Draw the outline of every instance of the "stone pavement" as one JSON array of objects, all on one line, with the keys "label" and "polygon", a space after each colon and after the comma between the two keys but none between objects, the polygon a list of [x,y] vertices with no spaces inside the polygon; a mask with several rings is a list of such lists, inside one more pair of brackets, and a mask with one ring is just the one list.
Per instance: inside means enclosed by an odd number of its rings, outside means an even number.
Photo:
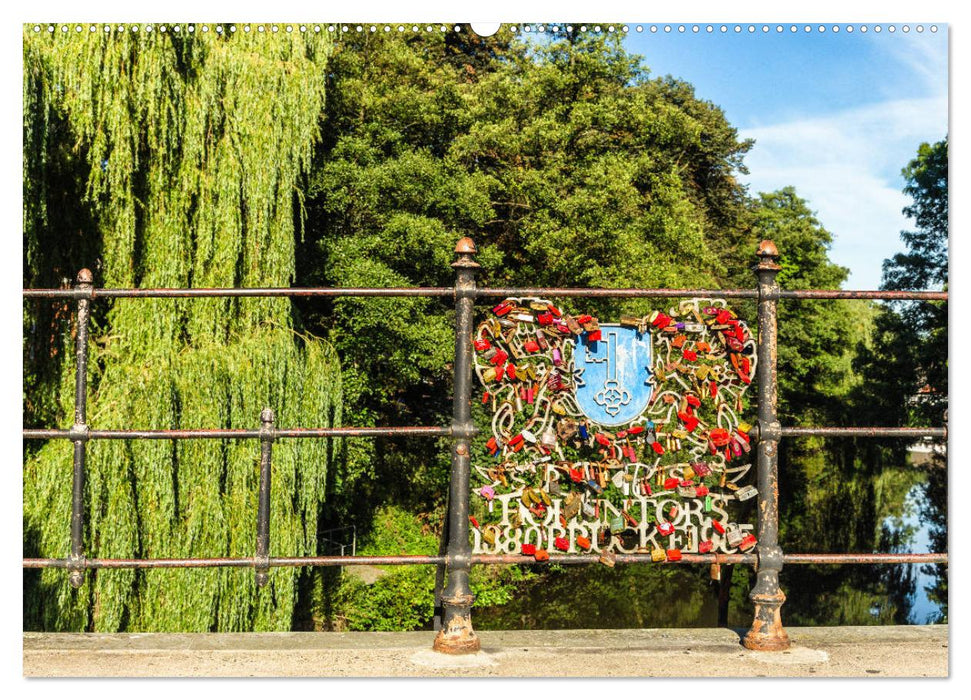
[{"label": "stone pavement", "polygon": [[739,645],[741,631],[717,629],[480,631],[482,651],[475,655],[452,657],[431,652],[433,632],[186,634],[23,634],[23,675],[31,677],[130,676],[180,677],[406,677],[570,677],[946,677],[948,673],[948,625],[920,626],[787,628],[793,647],[787,652],[750,652]]}]

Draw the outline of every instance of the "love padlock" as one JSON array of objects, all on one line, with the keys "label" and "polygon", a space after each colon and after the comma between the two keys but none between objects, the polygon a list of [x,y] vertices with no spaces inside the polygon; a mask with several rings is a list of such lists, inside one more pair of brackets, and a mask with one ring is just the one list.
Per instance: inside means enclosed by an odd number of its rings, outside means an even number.
[{"label": "love padlock", "polygon": [[569,543],[567,539],[563,537],[556,537],[554,540],[554,547],[559,550],[564,551],[568,551],[570,547]]},{"label": "love padlock", "polygon": [[521,544],[521,554],[527,556],[531,556],[535,555],[536,551],[536,544]]},{"label": "love padlock", "polygon": [[741,544],[744,537],[737,523],[730,523],[725,532],[728,544],[732,547],[736,547]]},{"label": "love padlock", "polygon": [[757,543],[756,537],[748,533],[743,536],[741,541],[738,546],[741,551],[747,551],[752,549]]},{"label": "love padlock", "polygon": [[503,316],[507,314],[515,307],[513,303],[505,301],[493,308],[493,313],[499,316]]},{"label": "love padlock", "polygon": [[758,493],[757,489],[754,486],[748,485],[737,489],[734,494],[739,501],[745,501],[755,497]]},{"label": "love padlock", "polygon": [[674,524],[664,521],[660,522],[656,523],[656,527],[659,533],[664,536],[669,536],[673,534],[675,530]]}]

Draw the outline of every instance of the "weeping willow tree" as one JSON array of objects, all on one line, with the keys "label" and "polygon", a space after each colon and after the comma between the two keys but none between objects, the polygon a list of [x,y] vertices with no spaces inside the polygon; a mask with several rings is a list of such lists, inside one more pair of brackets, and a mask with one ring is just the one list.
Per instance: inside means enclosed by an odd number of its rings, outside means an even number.
[{"label": "weeping willow tree", "polygon": [[[194,31],[185,26],[151,31],[83,30],[24,32],[25,284],[86,266],[94,269],[96,285],[111,287],[192,287],[287,286],[293,281],[295,238],[301,226],[300,186],[319,134],[329,42],[315,32]],[[288,299],[208,299],[96,300],[90,353],[88,423],[97,428],[257,428],[262,407],[274,407],[280,426],[327,426],[340,422],[340,371],[331,347],[300,332]],[[255,548],[259,444],[253,440],[91,441],[87,461],[85,550],[88,557],[128,558],[252,556]],[[257,590],[251,569],[90,571],[82,588],[72,590],[62,569],[25,576],[25,626],[53,630],[231,631],[289,629],[297,597],[298,569],[271,569],[269,586]],[[317,522],[333,446],[322,440],[282,440],[274,446],[270,556],[316,553]],[[63,557],[69,552],[71,448],[66,441],[51,441],[26,457],[24,468],[25,555]],[[33,359],[54,365],[55,418],[68,425],[73,407],[72,326],[64,308],[50,316],[37,305],[25,326],[51,328]]]}]

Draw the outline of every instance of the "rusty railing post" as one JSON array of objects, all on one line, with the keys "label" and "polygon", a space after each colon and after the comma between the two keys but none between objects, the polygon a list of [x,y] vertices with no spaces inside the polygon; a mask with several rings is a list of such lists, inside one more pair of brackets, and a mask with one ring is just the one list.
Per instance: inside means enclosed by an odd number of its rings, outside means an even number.
[{"label": "rusty railing post", "polygon": [[781,268],[777,262],[779,254],[774,242],[765,240],[758,247],[759,262],[755,269],[758,279],[758,357],[757,374],[759,387],[758,408],[757,481],[759,494],[757,531],[758,545],[757,581],[749,596],[754,604],[754,619],[751,627],[742,642],[746,648],[763,651],[783,650],[789,648],[789,639],[782,624],[780,609],[786,598],[779,586],[779,576],[783,563],[783,555],[778,543],[778,444],[781,437],[781,428],[777,414],[777,301],[779,297],[779,287],[776,277]]},{"label": "rusty railing post", "polygon": [[268,583],[269,563],[270,516],[271,490],[272,453],[272,443],[275,438],[274,431],[275,414],[271,408],[264,408],[261,413],[261,424],[260,433],[261,451],[258,504],[256,554],[255,559],[255,579],[258,587],[263,587]]},{"label": "rusty railing post", "polygon": [[90,311],[90,301],[93,295],[93,274],[86,268],[79,271],[77,278],[77,288],[86,294],[78,299],[76,349],[75,398],[74,423],[71,430],[74,445],[71,526],[71,550],[68,565],[70,585],[77,589],[84,584],[85,577],[85,564],[83,540],[84,534],[84,498],[86,445],[89,435],[86,421],[88,330]]},{"label": "rusty railing post", "polygon": [[475,276],[479,266],[475,261],[476,247],[471,238],[463,237],[456,245],[457,260],[451,265],[456,269],[455,302],[456,311],[451,471],[449,491],[447,563],[447,583],[441,599],[443,605],[442,626],[435,639],[433,649],[440,652],[455,654],[479,652],[480,642],[473,629],[471,619],[472,594],[469,585],[469,571],[471,563],[471,547],[469,539],[470,438],[474,428],[471,418],[472,343],[475,293]]}]

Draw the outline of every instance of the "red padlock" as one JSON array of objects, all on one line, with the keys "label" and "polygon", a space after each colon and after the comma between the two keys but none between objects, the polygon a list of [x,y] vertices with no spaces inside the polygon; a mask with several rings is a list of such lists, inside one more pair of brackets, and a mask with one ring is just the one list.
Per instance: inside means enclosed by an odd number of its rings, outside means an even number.
[{"label": "red padlock", "polygon": [[712,443],[717,447],[727,446],[730,441],[731,437],[727,430],[720,428],[714,428],[709,433],[709,437]]},{"label": "red padlock", "polygon": [[680,480],[676,477],[671,477],[665,479],[663,483],[665,490],[671,490],[677,488]]},{"label": "red padlock", "polygon": [[682,353],[684,359],[690,361],[697,361],[697,352],[685,348]]},{"label": "red padlock", "polygon": [[513,304],[505,302],[500,303],[500,304],[493,308],[494,313],[499,316],[503,316],[509,313],[513,309]]},{"label": "red padlock", "polygon": [[670,549],[666,551],[666,556],[669,561],[680,561],[682,558],[682,553],[680,549]]},{"label": "red padlock", "polygon": [[527,352],[532,353],[538,352],[540,349],[539,343],[533,340],[529,340],[524,344],[524,348]]},{"label": "red padlock", "polygon": [[660,454],[664,454],[665,451],[663,447],[660,443],[655,441],[651,446],[655,453]]},{"label": "red padlock", "polygon": [[562,551],[569,551],[569,543],[567,539],[563,537],[556,537],[554,540],[554,547]]},{"label": "red padlock", "polygon": [[638,426],[634,426],[628,429],[627,433],[630,435],[635,435],[639,434],[644,431],[644,427],[639,425]]},{"label": "red padlock", "polygon": [[703,497],[709,495],[709,488],[705,485],[701,484],[696,489],[696,497]]},{"label": "red padlock", "polygon": [[589,550],[591,547],[591,541],[589,538],[582,536],[576,536],[576,542],[577,546],[584,550]]},{"label": "red padlock", "polygon": [[715,530],[720,534],[724,534],[726,530],[725,529],[721,522],[716,520],[712,520],[712,525]]},{"label": "red padlock", "polygon": [[484,351],[490,348],[492,343],[487,339],[481,338],[474,341],[474,346],[477,351]]},{"label": "red padlock", "polygon": [[554,317],[552,313],[540,313],[537,317],[538,323],[542,326],[551,326],[554,322]]},{"label": "red padlock", "polygon": [[683,423],[686,431],[693,432],[697,427],[699,423],[699,419],[696,417],[686,412],[678,412],[677,416]]},{"label": "red padlock", "polygon": [[469,516],[470,521],[472,525],[476,528],[479,528],[479,524],[477,520],[474,516]]},{"label": "red padlock", "polygon": [[713,548],[714,544],[712,540],[705,540],[700,542],[698,546],[699,553],[703,554],[711,552]]},{"label": "red padlock", "polygon": [[600,329],[588,332],[586,337],[588,342],[594,342],[602,340],[602,333]]},{"label": "red padlock", "polygon": [[550,556],[548,552],[544,549],[537,549],[534,554],[534,557],[537,562],[544,562],[549,560]]},{"label": "red padlock", "polygon": [[738,547],[742,551],[747,551],[751,549],[756,545],[757,541],[755,537],[750,534],[745,534],[741,542]]},{"label": "red padlock", "polygon": [[672,535],[674,533],[675,529],[673,524],[669,522],[657,522],[656,525],[657,529],[661,535],[668,536]]},{"label": "red padlock", "polygon": [[551,304],[548,304],[547,307],[548,311],[554,316],[558,318],[561,316],[561,311]]},{"label": "red padlock", "polygon": [[686,401],[691,407],[696,408],[700,407],[701,403],[700,399],[692,394],[688,394],[685,398]]},{"label": "red padlock", "polygon": [[535,555],[536,551],[536,545],[532,544],[523,544],[521,547],[521,554],[527,556],[531,556]]}]

